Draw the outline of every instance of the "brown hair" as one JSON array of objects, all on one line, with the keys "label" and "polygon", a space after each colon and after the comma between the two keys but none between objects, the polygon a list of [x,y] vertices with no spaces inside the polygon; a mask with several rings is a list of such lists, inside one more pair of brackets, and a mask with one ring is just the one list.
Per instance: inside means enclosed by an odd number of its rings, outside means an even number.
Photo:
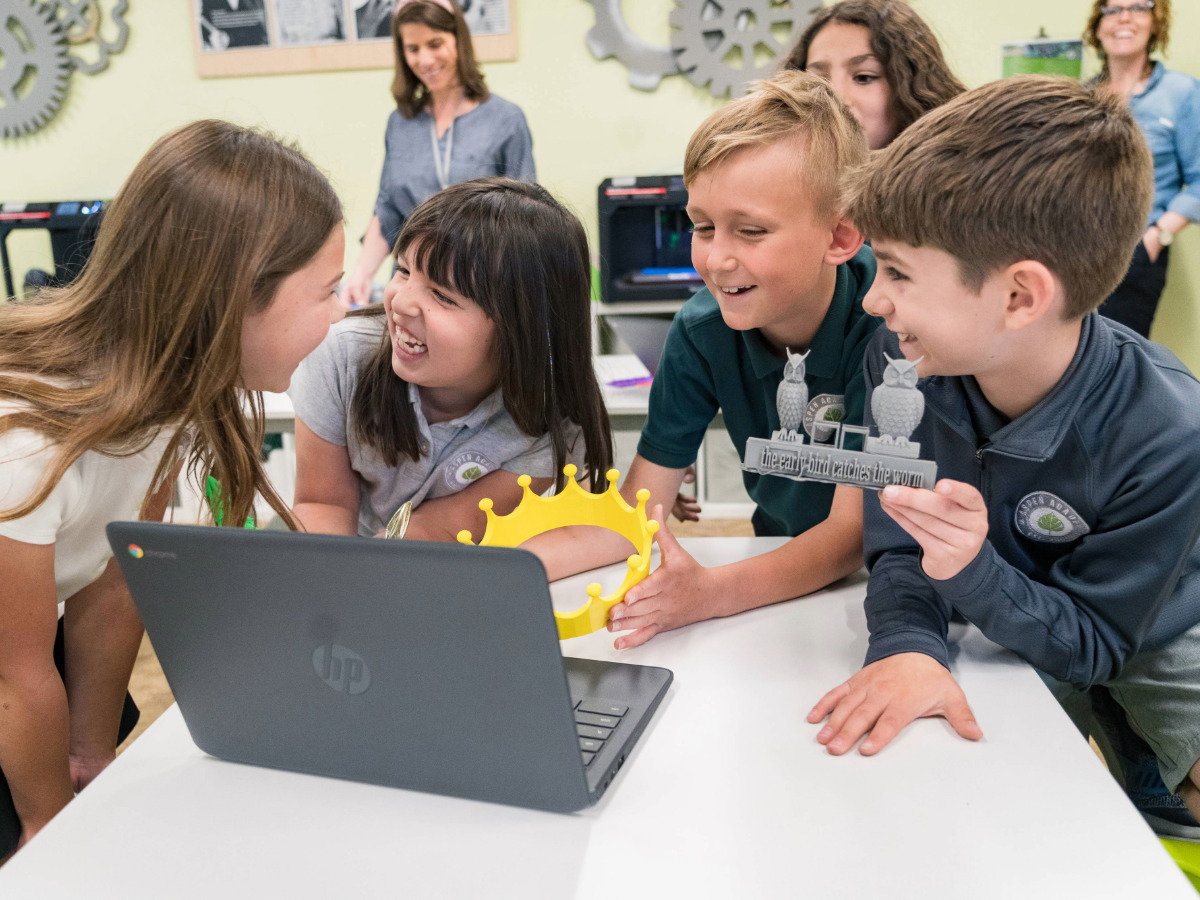
[{"label": "brown hair", "polygon": [[756,82],[754,92],[729,103],[709,116],[691,137],[685,154],[684,183],[689,186],[700,172],[719,163],[740,148],[766,146],[787,138],[799,138],[806,148],[802,159],[803,177],[811,192],[815,211],[820,216],[836,216],[838,209],[838,181],[842,172],[865,161],[868,155],[867,141],[857,120],[824,79],[799,71],[784,71],[767,81]]},{"label": "brown hair", "polygon": [[1095,309],[1122,280],[1150,210],[1153,191],[1153,164],[1145,140],[1124,101],[1062,77],[1022,76],[993,82],[970,92],[922,118],[846,180],[846,213],[866,237],[940,249],[956,258],[964,284],[976,293],[991,273],[1025,259],[1042,262],[1061,279],[1066,295],[1065,316],[1080,317]]},{"label": "brown hair", "polygon": [[[613,452],[610,423],[591,361],[591,267],[583,224],[539,185],[494,176],[449,186],[418,207],[407,220],[396,245],[396,256],[407,254],[407,263],[435,283],[451,289],[476,303],[495,326],[499,379],[504,406],[520,430],[528,436],[550,435],[558,488],[563,486],[561,471],[570,456],[566,427],[569,421],[581,427],[587,471],[593,490],[604,490]],[[364,367],[351,406],[355,432],[363,443],[376,449],[390,466],[398,466],[403,459],[420,460],[418,429],[405,382],[392,369],[392,349],[386,330],[376,352]],[[359,315],[380,316],[383,308],[374,306]]]},{"label": "brown hair", "polygon": [[[1169,43],[1169,36],[1172,18],[1171,7],[1171,0],[1155,0],[1151,12],[1153,24],[1146,51],[1147,57],[1152,53],[1159,51],[1165,54]],[[1083,35],[1085,42],[1097,53],[1103,64],[1102,79],[1106,77],[1108,72],[1108,60],[1098,35],[1099,27],[1103,17],[1100,10],[1111,0],[1094,0]]]},{"label": "brown hair", "polygon": [[871,50],[882,66],[893,96],[898,116],[895,125],[899,134],[925,113],[942,105],[965,91],[965,87],[949,68],[937,38],[922,18],[903,0],[843,0],[816,13],[784,63],[784,69],[807,70],[810,44],[826,24],[834,23],[862,26],[869,31]]},{"label": "brown hair", "polygon": [[240,389],[242,323],[246,315],[268,308],[281,281],[310,262],[342,220],[341,203],[325,177],[297,150],[266,134],[209,119],[188,125],[158,140],[139,163],[105,212],[93,253],[78,280],[65,287],[43,291],[31,300],[0,305],[0,397],[18,401],[17,410],[0,418],[0,434],[19,428],[34,429],[59,447],[53,461],[25,503],[0,512],[0,521],[20,518],[40,506],[71,465],[90,449],[117,458],[143,451],[163,428],[175,433],[155,471],[154,485],[170,472],[181,451],[188,454],[190,476],[201,489],[209,473],[221,482],[226,524],[242,524],[251,512],[256,491],[294,529],[296,522],[269,483],[260,460],[265,425],[261,394]]},{"label": "brown hair", "polygon": [[419,0],[405,5],[392,19],[392,35],[395,57],[395,73],[391,90],[400,113],[405,118],[414,118],[430,100],[430,95],[424,84],[409,67],[406,59],[401,29],[405,24],[422,24],[434,30],[449,33],[455,37],[457,52],[457,75],[467,98],[482,103],[488,99],[489,93],[484,77],[475,59],[472,40],[469,28],[458,4],[454,3],[454,13],[431,0]]}]

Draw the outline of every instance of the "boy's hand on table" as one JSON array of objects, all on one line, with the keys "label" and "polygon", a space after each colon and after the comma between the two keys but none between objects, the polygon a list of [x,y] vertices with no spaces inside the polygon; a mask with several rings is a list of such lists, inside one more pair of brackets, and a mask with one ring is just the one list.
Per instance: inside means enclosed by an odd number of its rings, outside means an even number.
[{"label": "boy's hand on table", "polygon": [[70,771],[73,789],[77,794],[85,788],[110,764],[115,760],[115,751],[111,751],[106,754],[91,756],[83,756],[72,753],[69,758]]},{"label": "boy's hand on table", "polygon": [[983,545],[988,533],[988,513],[983,497],[973,486],[944,478],[937,483],[933,491],[892,485],[882,490],[879,498],[882,509],[919,543],[923,550],[922,568],[929,577],[936,580],[946,580],[956,575],[975,559]]},{"label": "boy's hand on table", "polygon": [[703,567],[679,544],[664,522],[662,506],[655,506],[653,517],[659,521],[660,527],[655,537],[660,549],[660,566],[644,580],[628,590],[624,601],[610,609],[608,631],[623,631],[635,629],[633,633],[617,639],[613,645],[618,649],[629,649],[639,646],[661,631],[669,631],[716,615],[715,604],[723,589],[719,584],[718,570]]},{"label": "boy's hand on table", "polygon": [[[671,512],[674,517],[681,522],[694,521],[699,521],[701,509],[696,497],[679,492]],[[683,484],[694,484],[696,480],[696,474],[694,466],[687,468],[683,477]]]},{"label": "boy's hand on table", "polygon": [[917,718],[939,716],[946,718],[959,735],[974,742],[983,736],[963,692],[948,670],[936,660],[924,654],[909,652],[888,657],[866,666],[847,681],[824,696],[808,715],[807,720],[814,725],[829,715],[829,721],[816,738],[833,755],[841,755],[852,749],[860,737],[870,732],[860,748],[861,755],[873,755],[885,746],[905,727]]}]

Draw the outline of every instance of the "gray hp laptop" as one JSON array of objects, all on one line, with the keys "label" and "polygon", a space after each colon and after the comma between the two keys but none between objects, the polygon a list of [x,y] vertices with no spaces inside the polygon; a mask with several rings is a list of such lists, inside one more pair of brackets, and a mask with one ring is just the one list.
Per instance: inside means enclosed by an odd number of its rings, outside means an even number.
[{"label": "gray hp laptop", "polygon": [[545,572],[537,557],[520,550],[146,523],[111,523],[106,531],[194,742],[206,752],[221,759],[456,796],[563,812],[583,809],[599,799],[631,751],[673,680],[667,669],[562,657]]}]

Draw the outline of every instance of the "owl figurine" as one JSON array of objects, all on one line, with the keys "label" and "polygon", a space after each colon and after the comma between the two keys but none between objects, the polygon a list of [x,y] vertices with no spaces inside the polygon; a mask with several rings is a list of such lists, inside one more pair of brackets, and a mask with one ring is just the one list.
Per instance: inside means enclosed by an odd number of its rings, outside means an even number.
[{"label": "owl figurine", "polygon": [[780,428],[786,438],[795,440],[803,427],[804,416],[809,402],[808,387],[805,380],[806,371],[805,360],[808,354],[794,354],[786,348],[787,360],[784,369],[783,378],[777,389],[776,399]]},{"label": "owl figurine", "polygon": [[911,362],[903,358],[895,361],[885,355],[888,364],[883,376],[883,383],[874,389],[871,401],[871,411],[879,431],[881,444],[905,447],[909,446],[909,438],[919,425],[923,416],[925,403],[923,394],[917,388],[918,379],[917,366],[923,358]]}]

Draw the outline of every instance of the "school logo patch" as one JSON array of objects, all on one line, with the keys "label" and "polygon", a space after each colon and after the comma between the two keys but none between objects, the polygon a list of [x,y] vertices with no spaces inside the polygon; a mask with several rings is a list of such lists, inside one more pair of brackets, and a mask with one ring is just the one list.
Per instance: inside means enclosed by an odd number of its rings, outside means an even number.
[{"label": "school logo patch", "polygon": [[824,393],[817,396],[808,403],[803,420],[804,429],[815,443],[829,442],[836,432],[836,425],[843,420],[845,413],[844,395]]},{"label": "school logo patch", "polygon": [[1030,494],[1023,498],[1016,509],[1015,522],[1018,532],[1031,539],[1042,542],[1063,543],[1074,541],[1086,535],[1091,529],[1070,505],[1052,493],[1039,491]]},{"label": "school logo patch", "polygon": [[496,464],[484,455],[476,452],[468,451],[459,455],[446,465],[444,472],[445,481],[448,487],[455,491],[459,490],[498,468]]}]

